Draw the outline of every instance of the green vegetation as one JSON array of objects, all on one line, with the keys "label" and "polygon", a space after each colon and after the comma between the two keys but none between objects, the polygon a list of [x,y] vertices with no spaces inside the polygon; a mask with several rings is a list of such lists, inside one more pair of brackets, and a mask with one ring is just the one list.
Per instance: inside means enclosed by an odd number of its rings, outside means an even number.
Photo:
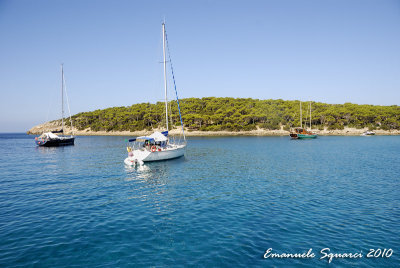
[{"label": "green vegetation", "polygon": [[[291,127],[299,126],[299,101],[269,100],[262,100],[247,98],[222,98],[209,97],[205,98],[189,98],[180,100],[184,125],[190,130],[213,131],[227,130],[231,131],[252,130],[258,127],[271,130],[283,128],[287,130]],[[342,129],[346,127],[377,129],[400,129],[400,106],[392,106],[359,105],[350,103],[340,104],[329,104],[312,102],[312,124],[314,129],[322,129],[326,127],[330,129]],[[90,127],[92,131],[122,131],[126,130],[133,131],[156,128],[162,128],[165,124],[165,112],[164,103],[159,102],[155,104],[145,103],[137,104],[127,107],[117,107],[76,114],[72,117],[75,127],[82,130]],[[180,126],[177,104],[174,100],[169,103],[171,108],[170,123],[176,126]],[[303,103],[303,121],[309,123],[307,103]]]}]

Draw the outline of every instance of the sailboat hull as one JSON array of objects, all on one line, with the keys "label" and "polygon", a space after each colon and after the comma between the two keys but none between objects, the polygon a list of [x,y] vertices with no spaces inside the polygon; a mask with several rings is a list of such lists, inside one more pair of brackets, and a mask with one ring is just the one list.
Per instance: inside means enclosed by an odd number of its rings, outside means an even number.
[{"label": "sailboat hull", "polygon": [[318,135],[314,134],[297,134],[297,139],[313,139],[317,138]]},{"label": "sailboat hull", "polygon": [[175,147],[169,148],[165,150],[152,152],[145,150],[146,151],[138,150],[134,150],[133,152],[133,156],[131,156],[127,157],[124,161],[125,164],[130,165],[134,165],[141,162],[141,161],[146,162],[152,162],[157,161],[168,160],[178,158],[184,156],[186,145],[176,145]]},{"label": "sailboat hull", "polygon": [[150,153],[145,159],[142,160],[145,162],[156,161],[173,159],[176,158],[181,157],[184,155],[185,151],[185,146],[183,146],[179,148],[168,149],[164,151],[158,151]]},{"label": "sailboat hull", "polygon": [[37,140],[35,141],[38,146],[47,147],[52,147],[65,146],[74,145],[74,143],[75,137],[70,137],[66,138],[55,139],[45,140]]}]

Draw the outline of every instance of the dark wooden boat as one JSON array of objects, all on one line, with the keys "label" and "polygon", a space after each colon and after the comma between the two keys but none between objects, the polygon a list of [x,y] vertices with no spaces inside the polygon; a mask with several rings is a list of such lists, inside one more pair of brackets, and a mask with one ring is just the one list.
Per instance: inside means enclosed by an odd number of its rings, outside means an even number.
[{"label": "dark wooden boat", "polygon": [[293,139],[313,139],[317,138],[318,135],[310,131],[306,130],[302,128],[296,128],[290,133],[290,137]]},{"label": "dark wooden boat", "polygon": [[309,103],[310,113],[310,130],[308,130],[302,127],[302,115],[301,100],[300,103],[300,123],[301,127],[299,127],[292,129],[290,133],[290,137],[293,139],[314,139],[318,137],[318,134],[315,133],[311,131],[311,102]]}]

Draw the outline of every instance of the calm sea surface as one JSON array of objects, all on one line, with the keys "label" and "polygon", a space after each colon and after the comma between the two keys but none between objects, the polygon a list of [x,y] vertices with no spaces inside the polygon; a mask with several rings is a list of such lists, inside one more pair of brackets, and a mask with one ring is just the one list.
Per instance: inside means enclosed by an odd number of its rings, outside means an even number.
[{"label": "calm sea surface", "polygon": [[[123,161],[126,156],[125,137],[77,137],[75,146],[56,148],[37,148],[32,136],[21,134],[0,134],[0,267],[29,266],[52,267],[135,266],[203,266],[208,267],[267,266],[325,266],[400,267],[400,136],[350,137],[320,137],[315,140],[296,141],[285,137],[236,137],[190,138],[185,158],[147,164],[141,168],[132,169],[124,166]],[[264,253],[269,247],[276,253],[305,253],[311,248],[316,257],[307,259],[263,259]],[[354,259],[333,259],[330,265],[319,251],[328,247],[331,253],[362,253],[363,257]],[[366,258],[370,249],[393,249],[393,254],[388,258]]]}]

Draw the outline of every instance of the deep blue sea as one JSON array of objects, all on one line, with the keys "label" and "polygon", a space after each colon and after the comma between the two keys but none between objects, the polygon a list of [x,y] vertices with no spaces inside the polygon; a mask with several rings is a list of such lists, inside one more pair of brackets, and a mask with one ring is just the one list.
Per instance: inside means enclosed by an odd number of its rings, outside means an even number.
[{"label": "deep blue sea", "polygon": [[[34,136],[23,134],[0,134],[0,267],[23,267],[27,266],[48,267],[142,267],[189,266],[212,267],[341,267],[348,266],[371,267],[399,267],[400,259],[400,136],[348,137],[320,137],[315,140],[291,140],[287,137],[225,137],[189,138],[186,157],[174,160],[146,164],[140,168],[126,168],[123,163],[126,153],[125,137],[77,137],[75,146],[55,148],[40,148],[34,145]],[[310,250],[315,256],[311,258],[264,258],[264,254],[270,247],[273,253],[304,253]],[[333,258],[330,264],[320,251],[327,248],[326,253],[362,253],[362,258]],[[386,249],[384,257],[366,257],[370,250],[377,255]]]}]

